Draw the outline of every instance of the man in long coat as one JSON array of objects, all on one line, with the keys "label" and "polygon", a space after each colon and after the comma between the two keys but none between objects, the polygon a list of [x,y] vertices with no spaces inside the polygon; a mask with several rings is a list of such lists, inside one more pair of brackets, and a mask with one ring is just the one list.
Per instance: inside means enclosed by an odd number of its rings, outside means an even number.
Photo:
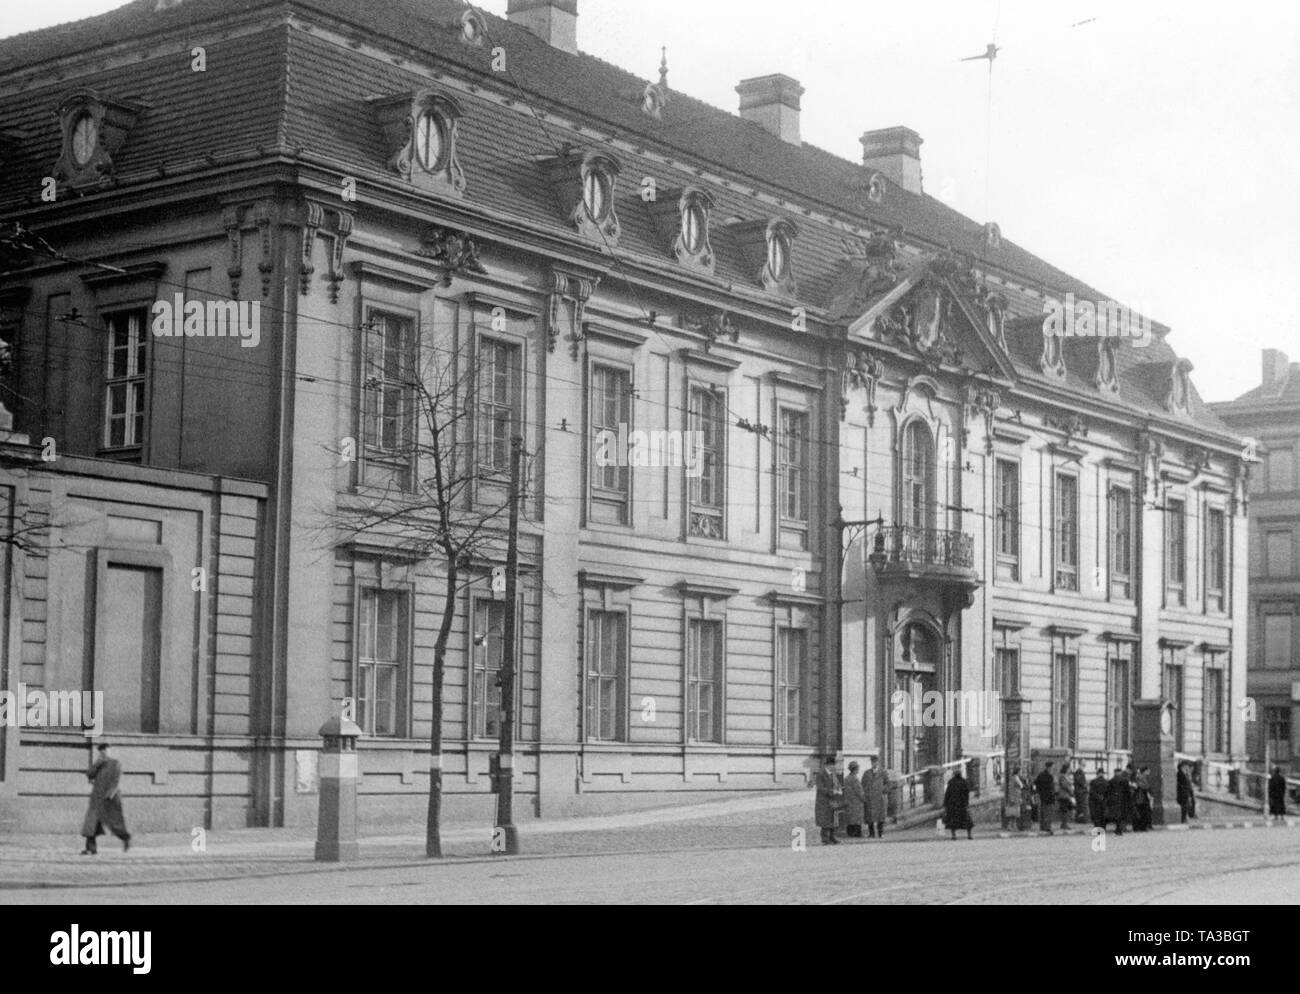
[{"label": "man in long coat", "polygon": [[1090,814],[1089,795],[1089,783],[1081,761],[1074,771],[1074,799],[1076,803],[1076,820],[1082,823],[1087,823]]},{"label": "man in long coat", "polygon": [[1279,767],[1275,766],[1268,782],[1268,804],[1270,817],[1283,818],[1286,813],[1286,780]]},{"label": "man in long coat", "polygon": [[822,769],[818,772],[816,782],[815,821],[821,833],[822,844],[838,844],[839,840],[835,836],[837,817],[842,801],[843,791],[840,779],[835,769],[835,756],[826,756]]},{"label": "man in long coat", "polygon": [[1107,821],[1107,797],[1109,786],[1109,781],[1105,775],[1104,767],[1098,766],[1095,778],[1091,782],[1088,793],[1089,803],[1089,809],[1093,826],[1104,829]]},{"label": "man in long coat", "polygon": [[956,769],[948,783],[943,800],[944,808],[944,822],[955,841],[958,829],[966,829],[968,839],[972,837],[973,824],[969,811],[969,802],[970,788],[960,769]]},{"label": "man in long coat", "polygon": [[887,813],[884,772],[878,767],[873,759],[869,757],[865,760],[867,766],[861,777],[864,799],[864,820],[868,828],[868,834],[870,838],[883,837],[884,824]]},{"label": "man in long coat", "polygon": [[863,788],[858,776],[859,764],[851,761],[843,785],[846,836],[861,838],[865,799]]},{"label": "man in long coat", "polygon": [[1052,834],[1051,821],[1051,813],[1054,806],[1056,789],[1055,778],[1052,771],[1053,763],[1048,761],[1034,781],[1034,786],[1039,799],[1040,832],[1047,834]]},{"label": "man in long coat", "polygon": [[1107,821],[1115,822],[1117,836],[1122,834],[1132,815],[1132,789],[1126,773],[1123,768],[1117,768],[1108,788],[1106,812]]},{"label": "man in long coat", "polygon": [[1186,763],[1179,763],[1177,770],[1176,793],[1176,800],[1180,808],[1182,823],[1186,823],[1189,818],[1196,818],[1195,805],[1195,795],[1192,781],[1188,772]]},{"label": "man in long coat", "polygon": [[92,763],[87,772],[87,776],[92,785],[90,800],[81,833],[87,842],[82,855],[97,855],[97,837],[104,833],[105,826],[122,841],[124,853],[129,849],[130,835],[126,827],[119,790],[121,771],[120,763],[110,755],[109,745],[105,743],[98,746],[98,759]]}]

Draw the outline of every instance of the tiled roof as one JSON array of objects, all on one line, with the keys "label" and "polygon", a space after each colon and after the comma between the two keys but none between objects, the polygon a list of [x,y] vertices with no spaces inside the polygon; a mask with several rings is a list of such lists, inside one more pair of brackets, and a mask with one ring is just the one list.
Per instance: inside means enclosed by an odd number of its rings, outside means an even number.
[{"label": "tiled roof", "polygon": [[[208,71],[188,72],[188,46],[178,46],[176,63],[156,58],[5,97],[3,74],[27,66],[183,28],[195,31],[206,21],[254,13],[300,13],[315,21],[332,22],[346,34],[383,36],[391,49],[413,49],[495,89],[503,82],[490,68],[491,49],[466,46],[457,37],[464,5],[457,0],[187,0],[170,9],[155,12],[156,0],[140,0],[101,16],[0,41],[0,119],[26,133],[21,161],[5,168],[13,183],[0,192],[0,209],[11,209],[34,190],[58,154],[54,109],[71,88],[85,86],[150,105],[117,158],[119,177],[205,155],[215,156],[285,143],[378,171],[386,161],[379,127],[365,99],[426,86],[428,79],[389,63],[360,57],[311,33],[282,26],[248,37],[206,41]],[[962,251],[1047,292],[1102,300],[1104,296],[1004,238],[997,249],[985,246],[982,226],[935,199],[889,184],[882,204],[864,203],[864,167],[806,144],[795,147],[757,125],[675,91],[659,122],[642,113],[639,99],[647,81],[594,57],[564,53],[504,19],[487,17],[491,42],[507,48],[510,76],[539,106],[664,154],[813,209]],[[459,149],[469,184],[466,199],[572,235],[534,157],[554,152],[557,142],[591,142],[479,97],[457,94],[465,112]],[[817,307],[830,305],[844,261],[843,232],[797,212],[792,218],[800,227],[794,266],[801,300]],[[709,185],[716,202],[713,239],[718,280],[757,288],[757,276],[727,231],[726,221],[769,218],[775,210],[734,189]],[[1175,356],[1161,338],[1148,349],[1119,348],[1120,401],[1161,413],[1163,397],[1147,364],[1169,364]],[[619,253],[669,262],[668,247],[632,183],[624,182],[616,205],[623,228]],[[1093,397],[1094,340],[1067,341],[1068,387]],[[654,176],[663,192],[680,186],[687,179],[679,169],[619,151],[625,175]],[[1041,334],[1010,343],[1015,364],[1027,380],[1037,379]],[[1196,397],[1193,418],[1207,428],[1224,428]],[[1036,306],[1020,301],[1021,317],[1033,317]]]},{"label": "tiled roof", "polygon": [[1228,408],[1232,405],[1300,405],[1300,363],[1290,363],[1284,373],[1274,382],[1258,386],[1227,403],[1216,407]]}]

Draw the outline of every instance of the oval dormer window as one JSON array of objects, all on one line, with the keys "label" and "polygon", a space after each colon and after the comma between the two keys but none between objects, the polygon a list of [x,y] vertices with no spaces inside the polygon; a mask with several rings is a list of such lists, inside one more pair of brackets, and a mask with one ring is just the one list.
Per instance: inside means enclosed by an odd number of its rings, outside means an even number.
[{"label": "oval dormer window", "polygon": [[701,252],[704,244],[705,228],[707,222],[703,206],[696,202],[692,202],[683,210],[681,236],[683,245],[687,252],[693,255]]},{"label": "oval dormer window", "polygon": [[596,168],[591,168],[586,173],[583,180],[583,202],[588,215],[592,220],[598,223],[604,222],[609,214],[611,200],[610,181],[608,175]]},{"label": "oval dormer window", "polygon": [[790,243],[789,236],[782,232],[778,231],[769,236],[767,248],[768,254],[767,262],[769,271],[775,280],[783,280],[787,277],[790,257]]},{"label": "oval dormer window", "polygon": [[79,166],[85,166],[90,162],[96,149],[98,134],[98,127],[93,115],[87,112],[82,112],[77,118],[73,125],[71,135],[71,151],[74,162]]},{"label": "oval dormer window", "polygon": [[445,124],[438,114],[432,111],[424,111],[417,119],[415,149],[420,167],[429,172],[439,172],[443,166],[447,144]]}]

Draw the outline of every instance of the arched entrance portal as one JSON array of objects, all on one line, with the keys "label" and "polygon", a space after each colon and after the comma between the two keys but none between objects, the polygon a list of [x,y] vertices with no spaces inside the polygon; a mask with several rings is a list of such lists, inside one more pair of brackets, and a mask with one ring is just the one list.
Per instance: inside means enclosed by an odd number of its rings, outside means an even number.
[{"label": "arched entrance portal", "polygon": [[893,707],[891,717],[893,744],[892,752],[895,768],[904,773],[911,773],[939,762],[941,728],[924,724],[924,706],[926,693],[940,690],[939,675],[942,669],[943,643],[939,633],[929,625],[921,622],[912,622],[904,625],[897,637],[894,691],[907,694],[905,698],[893,698],[904,703],[904,707]]}]

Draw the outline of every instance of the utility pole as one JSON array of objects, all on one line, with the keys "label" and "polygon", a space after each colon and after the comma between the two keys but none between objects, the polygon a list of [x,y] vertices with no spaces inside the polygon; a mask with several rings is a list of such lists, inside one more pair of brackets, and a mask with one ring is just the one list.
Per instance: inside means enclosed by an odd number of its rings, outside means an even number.
[{"label": "utility pole", "polygon": [[499,844],[494,844],[493,851],[506,855],[519,854],[517,830],[513,821],[513,772],[516,651],[516,636],[518,561],[518,530],[522,445],[522,438],[516,434],[511,440],[511,478],[509,496],[509,520],[507,544],[506,585],[506,607],[503,636],[502,665],[499,678],[501,682],[501,720],[499,741],[497,830],[502,836]]}]

